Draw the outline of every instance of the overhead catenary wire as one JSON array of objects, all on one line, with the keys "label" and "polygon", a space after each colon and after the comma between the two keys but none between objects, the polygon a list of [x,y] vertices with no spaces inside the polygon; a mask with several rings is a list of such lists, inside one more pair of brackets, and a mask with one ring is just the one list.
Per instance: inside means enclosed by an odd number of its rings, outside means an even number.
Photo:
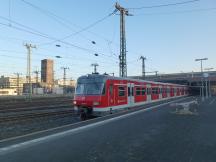
[{"label": "overhead catenary wire", "polygon": [[[97,53],[104,56],[109,57],[111,56],[109,55],[107,55],[94,50],[93,50],[83,47],[77,45],[64,41],[58,39],[47,35],[36,30],[27,26],[12,20],[10,21],[13,22],[13,23],[23,27],[23,28],[18,27],[16,26],[3,23],[0,22],[0,25],[7,26],[5,27],[13,28],[17,30],[25,32],[38,36],[46,38],[52,40],[58,41],[62,43],[73,47],[93,54],[93,53]],[[0,18],[8,21],[10,20],[4,17],[0,16]],[[34,31],[31,31],[32,30]]]},{"label": "overhead catenary wire", "polygon": [[[84,28],[76,24],[75,24],[68,20],[63,17],[59,16],[56,14],[46,9],[44,9],[36,5],[25,0],[21,0],[22,2],[31,7],[35,9],[52,19],[68,29],[73,31],[74,33],[71,34],[66,36],[68,38],[64,38],[66,39],[73,36],[80,34],[82,35],[82,38],[84,38],[89,41],[93,42],[95,41],[91,41],[93,40],[86,37],[86,36],[82,34],[85,31],[89,33],[102,39],[107,42],[108,46],[108,51],[109,51],[111,55],[116,56],[113,52],[110,52],[110,45],[108,45],[114,42],[112,41],[111,41],[104,37],[92,32],[88,30],[93,27],[99,23],[105,20],[109,17],[113,15],[115,13],[113,13],[106,15],[102,18],[94,22],[88,26],[84,27]],[[58,41],[50,41],[52,42],[47,42],[39,44],[40,46],[53,44],[54,43]],[[75,27],[80,29],[79,31],[75,31],[75,30],[71,28],[71,25]],[[94,44],[99,47],[100,47],[97,41],[97,43]],[[112,7],[113,9],[113,6]]]},{"label": "overhead catenary wire", "polygon": [[[38,10],[44,14],[50,17],[56,21],[64,26],[66,26],[66,27],[71,29],[72,28],[65,23],[65,19],[47,10],[41,8],[31,3],[24,0],[21,0],[21,1],[30,6]],[[97,20],[91,24],[83,28],[81,28],[81,30],[75,32],[60,39],[60,40],[64,40],[71,37],[81,33],[87,30],[88,30],[96,25],[101,22],[105,20],[109,17],[113,15],[115,13],[113,12],[111,13],[107,15],[106,15],[98,20]],[[55,42],[49,42],[47,43],[39,44],[42,45],[51,44]],[[73,24],[75,26],[79,26],[74,24]]]},{"label": "overhead catenary wire", "polygon": [[63,40],[70,38],[73,36],[77,35],[78,34],[91,28],[97,24],[103,21],[114,14],[114,12],[110,14],[109,14],[93,23],[82,29],[76,32],[66,36],[62,38],[51,42],[40,44],[40,46],[43,45],[51,44],[59,41],[60,42]]},{"label": "overhead catenary wire", "polygon": [[[64,26],[68,28],[72,29],[71,26],[71,25],[77,28],[80,28],[81,30],[84,28],[68,20],[63,17],[59,16],[52,12],[41,8],[40,7],[35,5],[35,4],[28,2],[24,0],[21,0],[21,1],[30,6],[41,12],[47,16],[51,18]],[[97,34],[90,31],[86,31],[96,36],[101,37],[103,36],[100,36]],[[103,38],[104,40],[109,41],[107,38]],[[68,25],[69,23],[69,27]]]},{"label": "overhead catenary wire", "polygon": [[[83,60],[90,61],[97,61],[101,63],[110,65],[115,66],[116,66],[118,65],[114,62],[107,62],[106,60],[106,62],[98,60],[85,58],[80,59],[75,57],[65,56],[61,59],[70,59],[80,61],[82,62]],[[0,49],[0,52],[4,52],[11,53],[9,52],[14,53],[23,54],[25,53],[21,51],[9,50]],[[14,56],[15,60],[16,58],[21,59],[25,59],[25,57],[15,56],[6,55],[4,54],[0,54],[0,56],[5,57],[13,58]],[[35,56],[39,56],[52,57],[56,57],[52,55],[43,54],[36,52],[34,52]],[[32,59],[35,60],[39,61],[39,59]]]},{"label": "overhead catenary wire", "polygon": [[[20,31],[26,32],[31,34],[35,35],[49,39],[50,39],[50,36],[41,32],[38,31],[32,28],[28,27],[27,26],[14,21],[12,22],[17,25],[24,27],[22,28],[18,27],[13,25],[13,27],[10,23],[8,24],[0,23],[2,25],[10,27]],[[81,30],[74,33],[72,34],[77,34],[82,32],[92,27],[101,22],[107,18],[114,14],[115,13],[112,13],[95,22],[86,27],[81,29]],[[35,8],[36,8],[44,13],[48,13],[51,16],[56,20],[58,19],[56,18],[62,19],[61,17],[57,16],[57,15],[50,12],[42,9],[34,5],[33,4],[23,0],[20,0],[27,4]],[[80,49],[85,50],[84,48],[80,48],[77,46],[75,46],[70,43],[62,42],[61,40],[52,37],[51,40],[54,40],[51,42],[56,42],[58,41],[64,44],[75,47]],[[110,55],[106,55],[109,57],[118,57],[115,54],[110,52],[110,47],[108,47],[108,51],[112,54]],[[105,54],[96,52],[96,51],[86,51],[91,52],[98,53],[98,54],[106,56]],[[3,17],[1,17],[1,18],[10,22],[11,20],[7,18]],[[106,38],[102,38],[105,40],[111,42]],[[60,21],[59,21],[57,22],[62,22]],[[76,26],[78,26],[77,24]],[[40,43],[39,45],[41,45]],[[24,28],[26,29],[23,29]],[[27,29],[29,30],[26,30]]]},{"label": "overhead catenary wire", "polygon": [[159,5],[145,6],[140,7],[128,8],[126,8],[130,10],[134,10],[149,9],[153,8],[166,7],[173,6],[182,5],[186,4],[193,3],[200,1],[201,0],[191,0],[187,1],[182,1],[174,3],[160,4]]},{"label": "overhead catenary wire", "polygon": [[[11,18],[11,0],[8,0],[8,16],[10,20]],[[11,24],[10,22],[9,25]]]},{"label": "overhead catenary wire", "polygon": [[174,11],[170,12],[165,12],[151,13],[144,13],[134,14],[134,16],[153,16],[162,15],[166,15],[181,14],[190,13],[205,12],[212,11],[216,10],[216,7],[212,7],[214,8],[204,8],[189,10]]}]

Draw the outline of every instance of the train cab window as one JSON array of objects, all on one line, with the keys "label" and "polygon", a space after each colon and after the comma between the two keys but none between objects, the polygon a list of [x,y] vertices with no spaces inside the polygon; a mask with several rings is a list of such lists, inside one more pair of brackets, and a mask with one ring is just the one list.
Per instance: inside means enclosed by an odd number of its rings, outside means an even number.
[{"label": "train cab window", "polygon": [[119,96],[125,96],[126,93],[124,92],[126,91],[125,88],[126,87],[121,87],[123,86],[119,87],[118,88],[118,92]]},{"label": "train cab window", "polygon": [[146,88],[142,88],[142,92],[141,90],[143,96],[144,94],[145,96],[146,90]]},{"label": "train cab window", "polygon": [[136,95],[140,95],[141,93],[141,88],[137,87],[136,90]]},{"label": "train cab window", "polygon": [[105,95],[106,88],[106,84],[104,84],[103,87],[102,91],[102,95]]}]

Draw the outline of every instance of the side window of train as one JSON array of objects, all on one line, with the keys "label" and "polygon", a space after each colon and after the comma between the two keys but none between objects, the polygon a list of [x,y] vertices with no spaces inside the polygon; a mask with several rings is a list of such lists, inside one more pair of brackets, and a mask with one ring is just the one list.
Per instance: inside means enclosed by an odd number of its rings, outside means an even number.
[{"label": "side window of train", "polygon": [[141,93],[140,89],[141,90],[138,86],[136,89],[136,95],[140,95]]},{"label": "side window of train", "polygon": [[113,84],[110,84],[109,91],[110,95],[113,95]]},{"label": "side window of train", "polygon": [[142,88],[142,95],[145,95],[146,91],[146,89],[144,88]]},{"label": "side window of train", "polygon": [[157,94],[158,93],[158,89],[156,88],[152,88],[152,94]]},{"label": "side window of train", "polygon": [[119,96],[125,96],[126,93],[124,92],[126,91],[125,88],[126,87],[121,86],[119,87],[118,88],[118,92]]}]

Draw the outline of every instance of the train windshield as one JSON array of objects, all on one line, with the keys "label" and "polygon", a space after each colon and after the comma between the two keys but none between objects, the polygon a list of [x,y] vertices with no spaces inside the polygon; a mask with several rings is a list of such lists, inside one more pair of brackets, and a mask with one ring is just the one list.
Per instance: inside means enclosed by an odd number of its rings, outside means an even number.
[{"label": "train windshield", "polygon": [[105,93],[105,86],[104,82],[95,80],[93,79],[80,79],[80,81],[79,79],[77,83],[76,94],[79,95],[100,95]]}]

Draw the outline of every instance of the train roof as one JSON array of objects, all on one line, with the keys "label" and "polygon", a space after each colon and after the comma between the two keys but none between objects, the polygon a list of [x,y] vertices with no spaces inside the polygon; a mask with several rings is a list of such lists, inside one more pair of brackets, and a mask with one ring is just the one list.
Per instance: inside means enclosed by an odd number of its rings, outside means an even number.
[{"label": "train roof", "polygon": [[187,85],[183,85],[170,83],[157,82],[144,80],[129,78],[117,77],[108,75],[94,74],[86,74],[88,75],[84,75],[78,78],[78,80],[80,80],[90,78],[100,80],[104,82],[109,79],[122,80],[134,81],[141,82],[156,84],[169,85],[181,86],[185,86]]}]

